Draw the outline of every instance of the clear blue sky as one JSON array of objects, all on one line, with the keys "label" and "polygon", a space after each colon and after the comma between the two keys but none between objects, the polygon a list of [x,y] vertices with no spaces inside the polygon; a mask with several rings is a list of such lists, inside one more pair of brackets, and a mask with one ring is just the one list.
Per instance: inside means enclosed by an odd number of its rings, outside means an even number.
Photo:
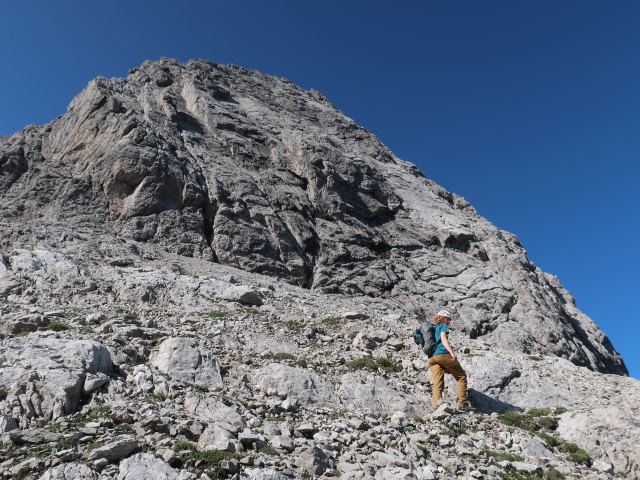
[{"label": "clear blue sky", "polygon": [[220,63],[232,63],[287,78],[304,87],[318,89],[349,116],[378,135],[398,156],[419,166],[433,180],[468,199],[481,214],[500,227],[519,235],[533,263],[556,275],[575,296],[578,306],[608,334],[635,378],[640,378],[640,330],[637,300],[640,283],[639,223],[640,83],[640,1],[539,0],[341,1],[132,1],[112,0],[108,2],[26,0],[1,3],[0,135],[8,135],[31,123],[42,124],[65,112],[66,104],[95,76],[126,76],[128,68],[165,56],[185,61],[196,56]]}]

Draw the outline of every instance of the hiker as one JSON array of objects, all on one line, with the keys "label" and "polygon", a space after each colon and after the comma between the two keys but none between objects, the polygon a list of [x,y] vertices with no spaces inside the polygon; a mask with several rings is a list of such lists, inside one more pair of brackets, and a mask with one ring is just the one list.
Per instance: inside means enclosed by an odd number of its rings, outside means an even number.
[{"label": "hiker", "polygon": [[453,375],[457,382],[458,398],[458,411],[470,411],[475,409],[470,404],[468,400],[467,385],[467,377],[465,372],[459,362],[448,340],[449,325],[451,321],[451,314],[447,311],[443,310],[436,313],[434,324],[436,325],[435,332],[436,347],[432,355],[428,360],[433,380],[432,398],[435,409],[441,404],[441,399],[444,388],[444,374],[447,373]]}]

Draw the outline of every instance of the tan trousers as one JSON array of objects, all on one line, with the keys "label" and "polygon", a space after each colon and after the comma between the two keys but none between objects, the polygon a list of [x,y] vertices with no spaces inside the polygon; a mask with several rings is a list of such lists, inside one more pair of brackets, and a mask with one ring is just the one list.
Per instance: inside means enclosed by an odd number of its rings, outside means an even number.
[{"label": "tan trousers", "polygon": [[432,394],[432,398],[435,409],[442,395],[444,388],[444,373],[452,374],[457,381],[458,399],[458,405],[464,405],[468,404],[467,384],[467,377],[465,372],[457,360],[453,361],[451,355],[447,353],[434,356],[428,359],[432,376],[433,383]]}]

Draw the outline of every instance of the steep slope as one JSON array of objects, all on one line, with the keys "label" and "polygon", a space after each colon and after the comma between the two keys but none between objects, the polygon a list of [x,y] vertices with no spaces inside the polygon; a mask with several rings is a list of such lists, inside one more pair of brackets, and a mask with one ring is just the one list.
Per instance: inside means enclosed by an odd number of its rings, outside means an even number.
[{"label": "steep slope", "polygon": [[0,141],[0,197],[4,235],[0,244],[5,252],[26,245],[55,250],[65,249],[80,231],[90,232],[91,241],[107,260],[117,239],[125,241],[134,258],[144,250],[147,259],[171,252],[269,275],[312,290],[393,299],[409,310],[446,308],[456,311],[460,328],[470,337],[482,339],[519,352],[552,354],[601,372],[627,374],[624,363],[605,336],[590,319],[581,313],[558,280],[532,265],[516,237],[498,229],[477,214],[465,200],[429,181],[412,165],[396,158],[375,136],[355,124],[315,91],[305,91],[287,81],[237,67],[196,60],[185,63],[165,59],[133,69],[126,79],[95,79],[71,102],[67,113],[44,127],[30,127]]}]

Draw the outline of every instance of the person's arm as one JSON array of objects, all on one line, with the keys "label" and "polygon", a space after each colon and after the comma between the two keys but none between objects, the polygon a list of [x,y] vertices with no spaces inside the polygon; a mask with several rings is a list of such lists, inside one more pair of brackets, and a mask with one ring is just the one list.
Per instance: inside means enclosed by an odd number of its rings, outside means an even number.
[{"label": "person's arm", "polygon": [[448,333],[443,331],[440,336],[441,338],[442,345],[444,346],[451,356],[453,361],[456,361],[457,358],[452,349],[448,341],[447,334]]}]

